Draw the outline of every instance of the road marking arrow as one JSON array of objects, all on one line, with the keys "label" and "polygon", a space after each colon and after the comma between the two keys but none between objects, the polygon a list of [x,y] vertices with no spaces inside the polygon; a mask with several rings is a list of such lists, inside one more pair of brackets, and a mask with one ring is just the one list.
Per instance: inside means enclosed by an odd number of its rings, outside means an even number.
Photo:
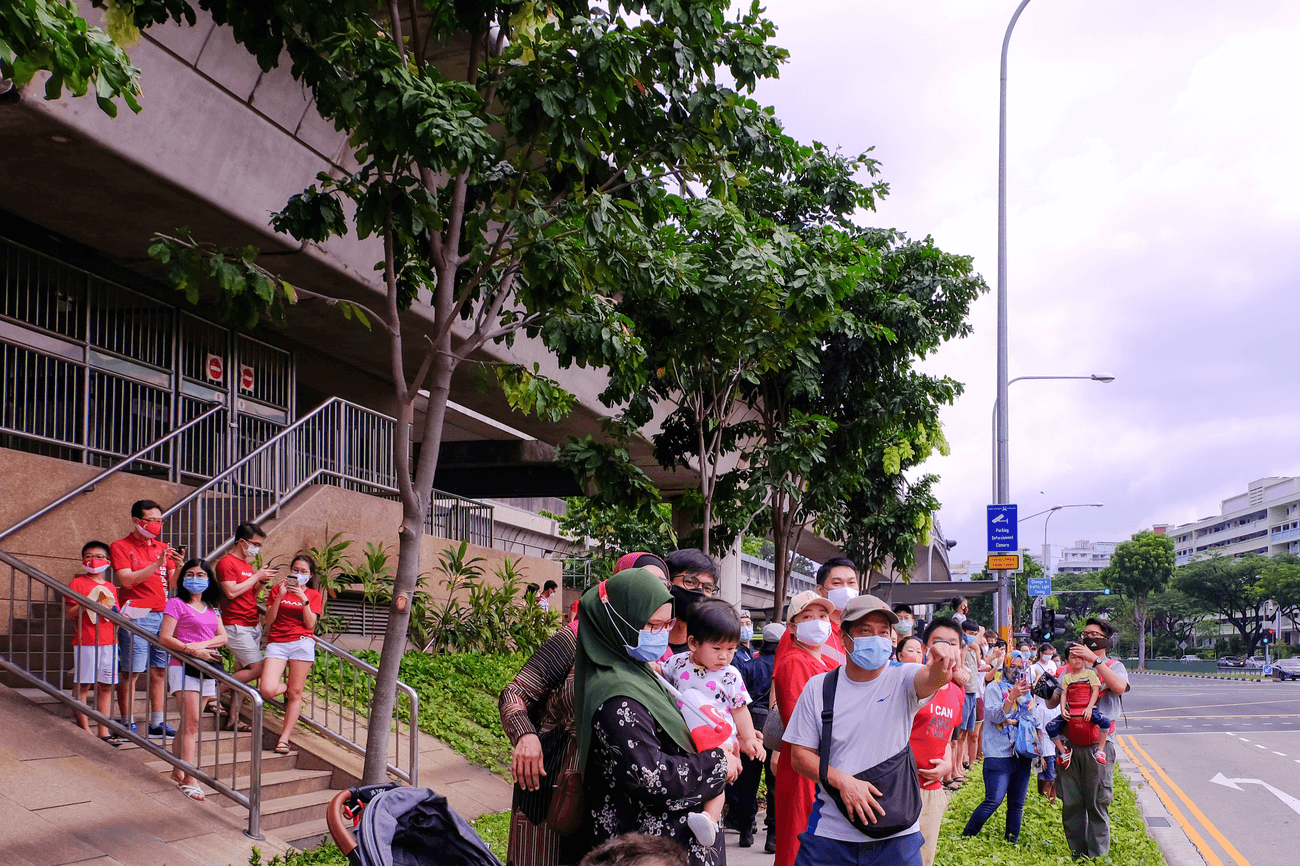
[{"label": "road marking arrow", "polygon": [[1300,815],[1300,800],[1278,789],[1259,779],[1227,779],[1222,773],[1218,773],[1208,781],[1212,783],[1224,786],[1239,791],[1244,790],[1238,785],[1245,784],[1258,784],[1268,790],[1286,805]]}]

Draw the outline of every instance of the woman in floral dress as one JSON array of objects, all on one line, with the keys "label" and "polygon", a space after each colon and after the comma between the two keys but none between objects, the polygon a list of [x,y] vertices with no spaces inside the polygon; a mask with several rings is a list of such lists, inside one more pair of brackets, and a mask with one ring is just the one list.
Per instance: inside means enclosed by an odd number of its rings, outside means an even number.
[{"label": "woman in floral dress", "polygon": [[723,792],[727,782],[737,777],[741,763],[721,748],[697,753],[682,714],[647,663],[662,657],[673,622],[671,596],[659,578],[644,569],[627,569],[586,592],[579,603],[578,655],[575,670],[575,703],[579,754],[584,770],[587,848],[622,834],[636,832],[672,838],[687,851],[690,866],[725,866],[725,850],[722,836],[709,848],[698,844],[686,823],[687,815]]}]

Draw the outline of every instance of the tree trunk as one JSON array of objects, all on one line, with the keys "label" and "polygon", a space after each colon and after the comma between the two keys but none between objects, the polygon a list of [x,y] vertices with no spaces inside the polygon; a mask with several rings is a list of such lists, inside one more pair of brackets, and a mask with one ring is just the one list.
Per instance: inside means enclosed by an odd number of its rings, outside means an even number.
[{"label": "tree trunk", "polygon": [[1140,599],[1135,601],[1135,619],[1138,630],[1138,670],[1145,670],[1146,652],[1146,608],[1145,599]]}]

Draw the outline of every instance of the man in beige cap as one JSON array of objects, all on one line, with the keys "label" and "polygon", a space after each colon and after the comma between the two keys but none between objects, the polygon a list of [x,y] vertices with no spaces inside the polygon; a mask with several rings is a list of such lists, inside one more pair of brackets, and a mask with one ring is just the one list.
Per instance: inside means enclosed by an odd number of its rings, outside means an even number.
[{"label": "man in beige cap", "polygon": [[[890,633],[898,618],[880,598],[864,594],[848,601],[841,614],[841,634],[849,655],[842,669],[813,677],[804,688],[785,730],[783,744],[797,773],[811,780],[823,780],[806,831],[801,834],[796,866],[843,863],[920,866],[923,840],[919,828],[920,799],[917,774],[909,743],[914,713],[951,680],[957,661],[956,648],[944,644],[932,647],[927,664],[889,664],[892,649]],[[875,785],[854,777],[865,770],[898,765]],[[819,752],[825,727],[829,727],[828,766],[823,774]],[[875,825],[879,838],[860,831],[854,822]],[[823,721],[822,710],[829,699],[832,710],[831,718]]]}]

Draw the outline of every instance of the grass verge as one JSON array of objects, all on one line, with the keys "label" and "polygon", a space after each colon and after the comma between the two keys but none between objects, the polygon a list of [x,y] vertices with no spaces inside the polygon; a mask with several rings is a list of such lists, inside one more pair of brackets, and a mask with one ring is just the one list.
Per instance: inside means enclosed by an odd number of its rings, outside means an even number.
[{"label": "grass verge", "polygon": [[[961,833],[970,815],[983,799],[985,790],[982,773],[972,770],[964,786],[952,798],[941,828],[935,863],[947,866],[1056,866],[1074,863],[1062,830],[1060,800],[1055,807],[1037,793],[1035,781],[1031,779],[1019,843],[1013,844],[1003,840],[1006,814],[1004,802],[975,837],[962,837]],[[1137,806],[1134,791],[1118,767],[1115,771],[1115,800],[1111,807],[1111,844],[1109,856],[1088,862],[1112,866],[1151,866],[1165,862],[1156,842],[1149,834]]]}]

